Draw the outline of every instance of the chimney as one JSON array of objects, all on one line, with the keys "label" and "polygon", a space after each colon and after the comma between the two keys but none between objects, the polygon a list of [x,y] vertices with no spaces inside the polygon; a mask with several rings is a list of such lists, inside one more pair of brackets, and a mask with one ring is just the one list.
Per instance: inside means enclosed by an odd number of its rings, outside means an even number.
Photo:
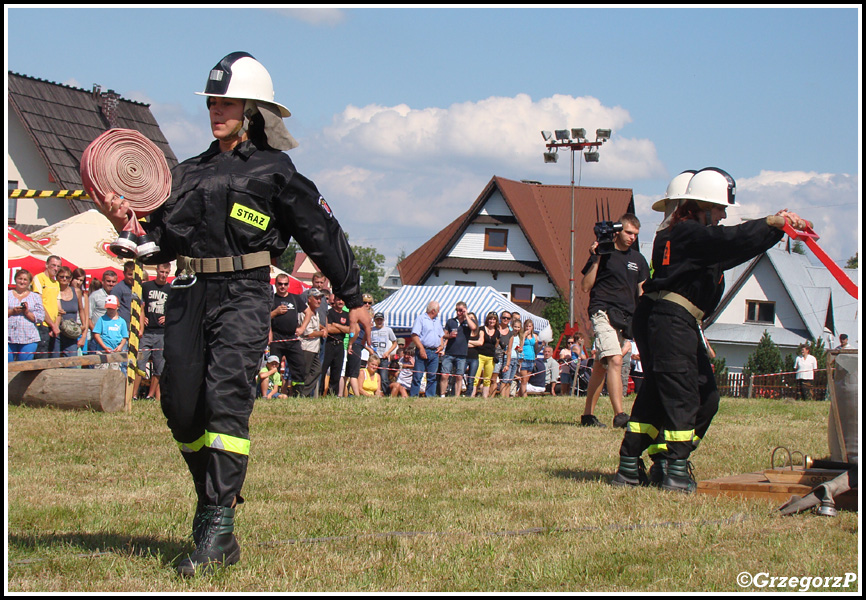
[{"label": "chimney", "polygon": [[99,96],[97,100],[102,113],[109,125],[109,129],[117,127],[117,113],[120,96],[113,90],[109,89],[107,92],[99,94]]}]

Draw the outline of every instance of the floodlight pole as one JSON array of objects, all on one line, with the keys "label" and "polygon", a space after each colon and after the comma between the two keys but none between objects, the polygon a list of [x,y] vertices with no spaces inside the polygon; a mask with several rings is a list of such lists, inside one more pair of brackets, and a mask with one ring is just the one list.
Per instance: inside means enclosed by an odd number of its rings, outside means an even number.
[{"label": "floodlight pole", "polygon": [[574,174],[575,172],[575,152],[590,147],[600,147],[604,140],[598,140],[594,142],[584,141],[553,141],[546,144],[547,149],[569,148],[571,152],[571,218],[570,241],[570,253],[569,306],[569,329],[575,325],[574,304],[575,264],[574,260],[575,244],[575,195],[576,191]]}]

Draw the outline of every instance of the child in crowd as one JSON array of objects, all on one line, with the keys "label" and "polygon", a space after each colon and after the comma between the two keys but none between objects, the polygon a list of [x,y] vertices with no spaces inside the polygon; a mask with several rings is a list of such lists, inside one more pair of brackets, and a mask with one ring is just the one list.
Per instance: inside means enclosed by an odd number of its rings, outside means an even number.
[{"label": "child in crowd", "polygon": [[[97,322],[93,331],[93,337],[96,342],[98,350],[105,353],[123,352],[128,342],[129,335],[128,328],[125,320],[118,315],[119,299],[112,294],[105,297],[105,305],[106,312]],[[119,363],[98,364],[95,368],[125,370],[124,366]]]},{"label": "child in crowd", "polygon": [[411,387],[415,361],[414,358],[415,348],[408,346],[404,349],[402,358],[400,360],[400,369],[395,382],[390,385],[390,393],[391,397],[408,397],[408,393]]},{"label": "child in crowd", "polygon": [[282,378],[280,374],[280,358],[274,355],[268,357],[266,365],[261,369],[258,376],[260,381],[261,397],[268,399],[275,397],[283,399],[289,397],[285,394],[281,394],[280,390],[282,386]]}]

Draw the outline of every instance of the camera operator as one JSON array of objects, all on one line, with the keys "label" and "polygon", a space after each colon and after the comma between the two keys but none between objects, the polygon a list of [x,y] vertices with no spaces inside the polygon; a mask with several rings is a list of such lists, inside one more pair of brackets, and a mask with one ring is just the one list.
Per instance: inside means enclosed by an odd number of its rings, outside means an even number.
[{"label": "camera operator", "polygon": [[621,373],[623,343],[631,337],[630,327],[637,300],[642,292],[642,285],[650,276],[647,262],[637,249],[632,247],[640,230],[640,222],[634,214],[626,213],[619,219],[622,226],[613,236],[613,247],[609,253],[598,254],[601,239],[590,246],[590,257],[582,271],[581,290],[590,293],[589,314],[595,334],[597,352],[588,386],[584,413],[580,425],[604,427],[593,414],[605,380],[615,416],[613,421],[614,427],[625,427],[630,417],[623,410],[623,390]]}]

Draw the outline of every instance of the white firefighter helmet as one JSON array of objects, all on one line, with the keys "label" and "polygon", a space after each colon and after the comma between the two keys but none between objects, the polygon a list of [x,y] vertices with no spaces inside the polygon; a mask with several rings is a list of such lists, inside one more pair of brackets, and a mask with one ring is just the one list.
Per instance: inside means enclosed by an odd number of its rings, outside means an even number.
[{"label": "white firefighter helmet", "polygon": [[732,176],[723,170],[715,167],[708,167],[700,171],[693,176],[682,199],[691,199],[702,203],[718,205],[726,207],[736,207],[741,206],[735,202],[736,184]]},{"label": "white firefighter helmet", "polygon": [[288,117],[292,115],[286,107],[274,101],[274,92],[272,79],[265,67],[247,52],[233,52],[222,59],[210,72],[204,92],[195,92],[199,95],[254,100],[271,104],[279,109],[281,117]]},{"label": "white firefighter helmet", "polygon": [[669,200],[677,200],[685,194],[689,183],[696,172],[695,170],[686,170],[673,178],[667,187],[665,195],[663,198],[652,204],[652,210],[659,212],[666,212],[667,204]]}]

